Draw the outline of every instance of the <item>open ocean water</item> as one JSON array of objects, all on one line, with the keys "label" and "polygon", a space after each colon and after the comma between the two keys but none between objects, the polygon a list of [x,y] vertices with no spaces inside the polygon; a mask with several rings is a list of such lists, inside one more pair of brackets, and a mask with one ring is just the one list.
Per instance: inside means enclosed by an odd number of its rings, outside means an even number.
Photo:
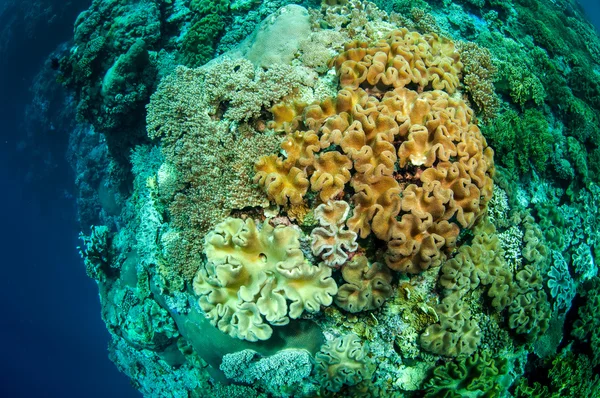
[{"label": "open ocean water", "polygon": [[[0,371],[0,397],[140,397],[138,390],[146,391],[146,396],[166,397],[177,396],[173,391],[155,390],[135,384],[109,360],[107,349],[111,336],[102,319],[97,283],[89,277],[76,247],[83,244],[78,237],[81,230],[88,236],[91,224],[110,219],[112,230],[122,227],[114,215],[100,216],[101,206],[88,204],[82,194],[80,170],[73,169],[77,156],[92,158],[92,154],[73,153],[73,132],[81,121],[76,120],[77,99],[73,93],[85,84],[79,80],[67,89],[55,81],[64,70],[59,61],[73,51],[73,26],[79,13],[91,6],[91,1],[0,0],[0,183],[0,203],[3,210],[3,232],[0,239],[1,301],[3,305],[0,327],[2,367]],[[600,32],[600,3],[596,0],[580,0],[588,18]],[[172,52],[174,44],[166,39],[153,41],[154,51],[162,45]],[[138,4],[171,2],[131,0],[122,3]],[[163,343],[147,343],[144,349],[155,349]],[[169,29],[176,29],[180,21],[175,16]],[[129,178],[130,186],[121,192],[130,195],[133,189]],[[257,10],[255,2],[248,2],[248,10]],[[600,60],[596,59],[596,74],[600,75]],[[177,37],[167,29],[161,33]],[[92,2],[96,5],[109,2],[101,0]],[[86,123],[97,114],[90,112]],[[145,138],[138,142],[145,145],[150,141]],[[596,376],[600,366],[596,364],[593,369]],[[388,396],[381,391],[372,396]],[[136,351],[144,344],[132,345]],[[148,103],[149,93],[142,102]],[[414,396],[422,396],[423,392],[416,392]],[[125,153],[135,149],[133,144]],[[566,319],[575,319],[572,313]],[[88,164],[79,167],[93,167]]]}]

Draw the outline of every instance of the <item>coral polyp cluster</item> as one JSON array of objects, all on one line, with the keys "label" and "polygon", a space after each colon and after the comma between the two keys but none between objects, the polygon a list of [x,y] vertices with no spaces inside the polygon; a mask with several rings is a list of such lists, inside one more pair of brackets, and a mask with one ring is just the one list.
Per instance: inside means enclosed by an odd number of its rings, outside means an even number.
[{"label": "coral polyp cluster", "polygon": [[[303,112],[292,119],[289,132],[281,145],[284,156],[265,156],[256,163],[256,179],[272,201],[280,205],[300,205],[308,192],[309,182],[311,190],[320,194],[314,202],[347,197],[353,206],[352,214],[347,222],[349,228],[363,238],[373,235],[387,244],[386,264],[395,271],[417,273],[432,266],[439,266],[454,245],[461,229],[472,227],[484,212],[492,195],[494,166],[493,153],[474,121],[473,112],[465,102],[450,95],[456,89],[462,66],[451,42],[433,35],[422,36],[417,33],[402,30],[391,32],[387,38],[370,47],[365,43],[351,43],[334,61],[341,89],[336,96],[306,107]],[[418,91],[410,90],[409,85],[415,85]],[[273,110],[282,113],[283,105]]]}]

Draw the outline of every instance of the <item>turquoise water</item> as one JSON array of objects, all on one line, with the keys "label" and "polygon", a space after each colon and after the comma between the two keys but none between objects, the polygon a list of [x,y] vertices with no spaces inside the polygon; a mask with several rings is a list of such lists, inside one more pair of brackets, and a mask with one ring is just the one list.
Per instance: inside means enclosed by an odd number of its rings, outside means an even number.
[{"label": "turquoise water", "polygon": [[[3,113],[7,132],[5,164],[9,208],[23,207],[7,225],[21,225],[9,244],[25,254],[9,279],[28,279],[40,296],[55,297],[55,289],[72,293],[46,300],[36,316],[37,301],[23,298],[21,283],[5,293],[14,320],[6,339],[20,342],[5,354],[15,360],[6,370],[15,382],[4,386],[6,396],[42,396],[43,377],[28,389],[19,388],[29,366],[21,352],[31,352],[55,372],[47,396],[79,396],[88,388],[98,396],[201,397],[480,397],[600,397],[599,273],[600,127],[600,43],[597,6],[568,0],[526,0],[310,1],[142,0],[62,5],[6,2],[1,8],[3,69]],[[62,240],[43,239],[36,252],[24,247],[32,230]],[[27,324],[51,329],[48,339],[37,341]],[[49,359],[63,351],[66,358],[53,367]],[[53,258],[47,268],[34,252]],[[69,374],[78,374],[79,383],[69,385]]]}]

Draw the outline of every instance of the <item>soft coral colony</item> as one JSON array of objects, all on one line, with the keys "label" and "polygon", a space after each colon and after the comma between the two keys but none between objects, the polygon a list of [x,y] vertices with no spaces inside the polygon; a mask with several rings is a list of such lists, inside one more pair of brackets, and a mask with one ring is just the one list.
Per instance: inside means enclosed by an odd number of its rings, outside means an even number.
[{"label": "soft coral colony", "polygon": [[[507,39],[502,33],[542,3],[518,1],[511,7],[491,1],[431,2],[376,4],[360,1],[291,4],[287,2],[185,1],[161,4],[145,0],[134,6],[95,1],[77,25],[76,39],[86,37],[61,60],[63,81],[77,92],[81,118],[93,126],[74,140],[74,152],[99,154],[97,161],[81,165],[99,186],[94,198],[80,201],[80,207],[102,206],[101,217],[81,220],[97,224],[80,249],[89,275],[99,283],[103,318],[111,333],[110,358],[147,396],[400,396],[580,396],[598,388],[599,378],[590,376],[600,357],[595,322],[598,292],[596,256],[600,249],[595,226],[600,215],[591,205],[600,193],[595,176],[595,149],[559,118],[564,110],[545,103],[530,62],[546,62],[560,81],[559,57],[526,28]],[[503,83],[515,65],[536,90]],[[589,47],[577,53],[597,81],[600,67]],[[557,374],[550,385],[529,376],[534,365]],[[586,93],[574,90],[569,100],[591,115],[600,110],[583,104]],[[583,32],[590,29],[566,0],[561,9],[575,14],[571,23]],[[118,22],[107,31],[102,19],[110,15]],[[558,371],[562,364],[581,369],[571,374]],[[572,176],[570,186],[550,167]],[[550,26],[552,7],[543,9]],[[147,101],[145,118],[135,120]],[[494,158],[494,144],[503,154]],[[144,6],[153,14],[139,14]]]}]

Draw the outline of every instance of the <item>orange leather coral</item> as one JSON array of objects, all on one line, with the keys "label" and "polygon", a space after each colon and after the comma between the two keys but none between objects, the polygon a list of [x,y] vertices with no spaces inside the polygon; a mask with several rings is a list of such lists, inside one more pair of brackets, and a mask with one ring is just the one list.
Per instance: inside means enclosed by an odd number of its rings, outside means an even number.
[{"label": "orange leather coral", "polygon": [[326,202],[343,191],[345,185],[350,179],[350,170],[352,166],[352,162],[347,157],[336,151],[327,152],[317,157],[314,163],[315,170],[310,179],[312,191],[320,191],[320,197],[323,202]]},{"label": "orange leather coral", "polygon": [[[297,129],[287,136],[282,145],[288,159],[262,161],[257,164],[257,171],[264,169],[263,163],[280,163],[295,173],[292,177],[309,176],[312,190],[319,191],[320,202],[343,197],[355,207],[346,225],[363,239],[371,235],[387,243],[386,264],[396,271],[415,273],[440,264],[455,245],[460,228],[471,228],[484,212],[492,193],[493,153],[474,121],[473,112],[464,101],[451,95],[457,88],[462,67],[452,42],[434,35],[423,35],[403,29],[392,33],[384,40],[372,46],[357,42],[351,43],[333,62],[340,78],[341,89],[337,96],[307,107]],[[263,183],[270,197],[283,185],[276,177]],[[417,85],[417,92],[408,88],[408,84]],[[275,173],[286,172],[280,167]]]},{"label": "orange leather coral", "polygon": [[332,63],[335,67],[339,78],[341,87],[353,89],[360,87],[367,87],[375,91],[384,92],[391,88],[403,87],[411,83],[416,84],[422,90],[430,87],[436,90],[443,90],[450,94],[454,93],[460,82],[460,74],[463,66],[459,59],[459,54],[455,50],[453,42],[433,34],[422,35],[416,32],[410,32],[404,28],[390,33],[387,38],[370,47],[358,42],[351,43]]},{"label": "orange leather coral", "polygon": [[288,201],[293,205],[302,203],[303,197],[309,187],[309,182],[304,171],[281,159],[274,155],[270,155],[259,159],[255,166],[257,173],[255,177],[255,182],[264,187],[269,198],[280,205],[286,205]]}]

